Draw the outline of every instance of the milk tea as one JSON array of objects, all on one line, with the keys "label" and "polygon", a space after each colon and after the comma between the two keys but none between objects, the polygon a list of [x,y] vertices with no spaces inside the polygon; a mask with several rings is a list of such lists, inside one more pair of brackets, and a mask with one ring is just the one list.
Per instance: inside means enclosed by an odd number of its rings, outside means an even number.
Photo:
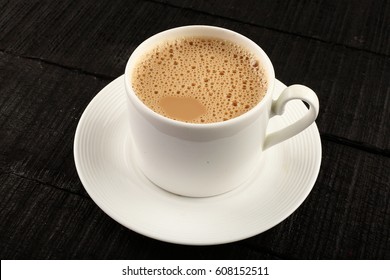
[{"label": "milk tea", "polygon": [[159,114],[175,120],[192,123],[212,123],[225,121],[239,116],[250,110],[260,102],[265,95],[267,87],[267,80],[262,66],[259,60],[244,48],[231,42],[213,38],[203,37],[187,37],[158,44],[143,56],[136,65],[131,78],[133,89],[140,100],[151,109]]}]

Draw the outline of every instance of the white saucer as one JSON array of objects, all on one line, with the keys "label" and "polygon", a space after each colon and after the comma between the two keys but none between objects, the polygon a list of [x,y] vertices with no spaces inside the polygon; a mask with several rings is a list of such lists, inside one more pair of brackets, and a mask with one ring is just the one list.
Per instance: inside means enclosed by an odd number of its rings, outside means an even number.
[{"label": "white saucer", "polygon": [[[247,238],[263,232],[284,220],[298,208],[310,192],[317,178],[321,161],[321,143],[316,123],[298,135],[267,150],[263,155],[264,166],[242,186],[226,194],[208,198],[192,198],[177,196],[161,189],[150,183],[134,163],[132,142],[128,127],[123,75],[102,89],[86,108],[77,127],[74,145],[75,164],[80,178],[87,192],[99,207],[111,217],[121,224],[132,230],[149,237],[172,243],[195,245],[205,245],[227,243]],[[302,101],[291,101],[287,106],[284,116],[271,119],[269,126],[269,131],[275,130],[295,120],[307,110]],[[275,88],[276,96],[286,87],[277,80]]]}]

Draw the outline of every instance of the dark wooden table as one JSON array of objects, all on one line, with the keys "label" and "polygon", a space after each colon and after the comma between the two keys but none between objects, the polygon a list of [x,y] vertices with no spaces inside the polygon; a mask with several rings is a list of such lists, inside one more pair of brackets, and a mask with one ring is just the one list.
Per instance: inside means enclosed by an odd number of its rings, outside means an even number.
[{"label": "dark wooden table", "polygon": [[[303,1],[298,0],[278,1],[233,0],[215,1],[137,1],[133,0],[121,1],[37,1],[1,0],[0,5],[0,255],[1,259],[220,259],[390,259],[390,1]],[[153,34],[170,28],[190,24],[203,24],[221,26],[242,33],[262,46],[274,63],[277,78],[286,84],[301,83],[313,88],[319,96],[321,108],[317,123],[321,136],[323,156],[319,177],[312,191],[300,208],[284,221],[267,231],[251,238],[230,244],[211,246],[182,246],[150,239],[121,226],[107,215],[93,202],[84,189],[76,172],[73,155],[74,134],[81,114],[91,100],[102,88],[124,72],[125,63],[136,46]]]}]

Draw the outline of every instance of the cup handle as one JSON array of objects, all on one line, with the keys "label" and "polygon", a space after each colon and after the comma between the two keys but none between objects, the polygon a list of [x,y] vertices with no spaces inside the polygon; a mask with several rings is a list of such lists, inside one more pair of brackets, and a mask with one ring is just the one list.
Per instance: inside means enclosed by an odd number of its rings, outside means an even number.
[{"label": "cup handle", "polygon": [[265,139],[263,147],[263,150],[265,150],[276,144],[286,140],[301,132],[309,126],[314,122],[319,112],[319,101],[317,96],[314,91],[307,87],[302,85],[291,85],[284,90],[281,94],[278,99],[272,102],[271,113],[271,117],[278,115],[283,115],[285,106],[289,101],[297,99],[304,101],[309,104],[309,110],[298,120],[284,128],[272,133],[268,134]]}]

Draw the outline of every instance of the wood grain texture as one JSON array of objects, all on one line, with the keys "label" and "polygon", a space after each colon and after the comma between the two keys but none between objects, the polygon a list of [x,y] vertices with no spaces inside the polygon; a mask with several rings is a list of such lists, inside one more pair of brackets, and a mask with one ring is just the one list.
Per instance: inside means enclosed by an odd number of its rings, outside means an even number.
[{"label": "wood grain texture", "polygon": [[105,214],[87,197],[58,188],[12,174],[0,174],[0,191],[4,194],[0,198],[0,258],[5,259],[123,259],[245,259],[386,259],[390,258],[390,183],[389,176],[382,176],[390,167],[390,159],[377,155],[373,155],[329,142],[325,142],[322,168],[317,182],[312,192],[300,208],[285,221],[264,233],[242,241],[224,245],[199,247],[175,245],[153,240],[135,233],[121,226]]},{"label": "wood grain texture", "polygon": [[[226,27],[244,34],[262,46],[269,55],[274,64],[277,77],[286,84],[301,83],[313,88],[319,96],[321,108],[317,123],[322,133],[355,142],[390,154],[390,142],[387,137],[390,133],[390,126],[386,124],[390,116],[390,57],[353,49],[271,29],[251,25],[186,9],[182,9],[151,2],[131,2],[112,5],[103,1],[95,6],[88,1],[65,2],[54,7],[52,2],[40,3],[19,11],[22,15],[18,21],[10,21],[11,16],[19,10],[14,7],[0,16],[0,26],[6,26],[6,31],[0,34],[0,49],[10,54],[58,65],[66,69],[70,69],[104,78],[112,79],[122,74],[128,57],[137,45],[154,33],[176,26],[192,24],[208,24]],[[7,6],[12,6],[14,2],[9,2]]]},{"label": "wood grain texture", "polygon": [[0,190],[4,195],[0,197],[0,259],[7,259],[206,259],[232,259],[236,258],[251,259],[275,259],[276,257],[267,253],[252,249],[244,244],[239,243],[209,247],[193,247],[171,244],[147,238],[123,227],[107,216],[93,203],[91,199],[37,182],[32,183],[28,180],[11,174],[0,174]]},{"label": "wood grain texture", "polygon": [[154,0],[157,2],[202,12],[210,15],[222,17],[254,25],[313,39],[342,45],[384,55],[390,55],[390,2],[385,0],[371,1],[360,0],[346,1],[314,1],[302,0],[298,1],[268,0],[263,1],[251,0],[247,1],[235,0],[226,0],[222,4],[217,1],[175,0]]},{"label": "wood grain texture", "polygon": [[1,90],[0,99],[0,137],[1,141],[0,158],[0,172],[15,174],[19,176],[60,187],[75,192],[85,192],[79,183],[74,165],[73,152],[73,139],[77,124],[82,113],[89,102],[108,82],[107,80],[99,80],[94,77],[81,74],[43,63],[20,58],[0,53],[0,68],[3,73],[0,77]]},{"label": "wood grain texture", "polygon": [[388,173],[390,169],[390,158],[365,152],[331,142],[323,141],[323,161],[318,179],[310,195],[298,210],[283,223],[259,236],[248,241],[255,247],[260,249],[265,247],[280,257],[298,259],[390,259],[390,177]]},{"label": "wood grain texture", "polygon": [[[388,123],[390,112],[389,3],[384,1],[365,2],[361,1],[240,1],[228,0],[218,5],[211,1],[117,1],[115,5],[108,1],[0,1],[0,193],[0,258],[5,259],[364,259],[390,259],[390,127]],[[113,79],[122,74],[128,57],[138,44],[153,34],[169,28],[189,24],[207,24],[225,27],[242,33],[261,45],[274,63],[277,78],[286,84],[303,83],[313,88],[319,96],[321,108],[317,124],[321,133],[323,149],[323,160],[318,180],[312,192],[300,208],[279,225],[257,236],[233,244],[199,247],[174,245],[150,239],[124,228],[102,212],[88,196],[78,178],[73,159],[73,141],[77,124],[84,109],[94,96]]]}]

